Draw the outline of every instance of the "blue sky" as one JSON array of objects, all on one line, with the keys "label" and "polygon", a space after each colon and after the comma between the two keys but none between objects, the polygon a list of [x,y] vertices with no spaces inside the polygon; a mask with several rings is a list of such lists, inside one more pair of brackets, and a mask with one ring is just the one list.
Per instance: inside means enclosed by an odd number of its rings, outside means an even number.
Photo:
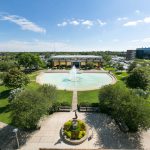
[{"label": "blue sky", "polygon": [[102,50],[108,50],[125,51],[128,49],[134,49],[138,47],[146,47],[150,46],[150,0],[0,0],[0,51],[79,51]]}]

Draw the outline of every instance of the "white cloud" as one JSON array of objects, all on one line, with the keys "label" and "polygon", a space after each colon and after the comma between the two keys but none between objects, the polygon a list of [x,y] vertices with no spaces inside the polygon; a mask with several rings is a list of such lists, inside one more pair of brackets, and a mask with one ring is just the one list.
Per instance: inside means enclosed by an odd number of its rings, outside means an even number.
[{"label": "white cloud", "polygon": [[91,28],[89,27],[93,26],[93,21],[89,20],[86,20],[82,22],[82,25],[86,26],[87,28]]},{"label": "white cloud", "polygon": [[113,42],[119,42],[119,39],[113,39]]},{"label": "white cloud", "polygon": [[141,20],[137,20],[135,21],[130,21],[124,24],[123,26],[127,27],[130,26],[134,26],[139,25],[137,24],[144,22]]},{"label": "white cloud", "polygon": [[86,19],[88,20],[82,19],[75,19],[69,20],[69,19],[61,23],[57,24],[57,26],[62,27],[69,25],[76,26],[80,26],[81,25],[87,27],[85,28],[90,28],[95,25],[98,25],[103,26],[107,24],[107,23],[99,19],[95,20],[90,20]]},{"label": "white cloud", "polygon": [[141,23],[145,24],[149,24],[150,22],[150,17],[146,17],[141,20],[130,21],[125,23],[125,24],[122,25],[125,26],[127,27],[128,26],[135,26]]},{"label": "white cloud", "polygon": [[140,14],[142,12],[140,10],[136,10],[135,12],[136,14]]},{"label": "white cloud", "polygon": [[76,26],[80,24],[80,22],[76,20],[73,20],[69,22],[70,24]]},{"label": "white cloud", "polygon": [[129,42],[136,43],[140,41],[141,40],[132,40]]},{"label": "white cloud", "polygon": [[20,52],[27,51],[25,52],[30,51],[28,52],[33,51],[77,51],[80,49],[78,48],[77,48],[65,42],[60,42],[44,41],[35,40],[31,41],[13,41],[15,40],[12,41],[0,42],[0,51],[22,51]]},{"label": "white cloud", "polygon": [[107,23],[102,21],[99,19],[97,19],[98,24],[101,26],[103,26],[107,24]]},{"label": "white cloud", "polygon": [[145,17],[143,21],[146,23],[150,23],[150,17]]},{"label": "white cloud", "polygon": [[119,21],[127,20],[129,18],[125,17],[120,17],[116,19]]},{"label": "white cloud", "polygon": [[6,15],[1,15],[0,18],[1,16],[1,20],[9,21],[14,23],[20,26],[22,30],[29,30],[34,32],[45,33],[46,33],[46,29],[45,29],[30,21],[23,17],[22,17],[15,15],[8,15],[4,14]]},{"label": "white cloud", "polygon": [[137,45],[138,44],[144,46],[150,46],[150,37],[146,37],[148,38],[138,39],[129,41],[129,42],[134,43]]},{"label": "white cloud", "polygon": [[57,24],[58,27],[62,27],[67,26],[68,23],[65,21],[59,24]]}]

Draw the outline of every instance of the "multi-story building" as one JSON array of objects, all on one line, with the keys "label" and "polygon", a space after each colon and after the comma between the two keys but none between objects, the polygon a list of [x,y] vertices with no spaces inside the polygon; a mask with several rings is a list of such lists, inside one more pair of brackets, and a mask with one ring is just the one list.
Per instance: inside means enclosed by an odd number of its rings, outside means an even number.
[{"label": "multi-story building", "polygon": [[150,47],[148,48],[137,48],[136,51],[136,58],[143,59],[150,59]]},{"label": "multi-story building", "polygon": [[131,60],[135,59],[136,55],[136,50],[127,50],[126,57],[127,60]]},{"label": "multi-story building", "polygon": [[127,50],[126,57],[127,60],[132,60],[136,58],[141,59],[150,59],[150,48],[138,48],[135,50]]}]

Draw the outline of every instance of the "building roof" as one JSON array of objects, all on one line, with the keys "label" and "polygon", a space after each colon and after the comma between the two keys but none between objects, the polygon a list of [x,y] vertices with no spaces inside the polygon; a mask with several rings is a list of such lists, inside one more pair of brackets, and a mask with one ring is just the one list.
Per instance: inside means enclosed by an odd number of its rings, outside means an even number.
[{"label": "building roof", "polygon": [[57,59],[62,58],[100,58],[101,60],[102,56],[88,55],[55,55],[57,56],[52,56],[52,58],[59,58]]},{"label": "building roof", "polygon": [[150,47],[145,47],[147,48],[138,48],[135,50],[146,50],[150,51]]}]

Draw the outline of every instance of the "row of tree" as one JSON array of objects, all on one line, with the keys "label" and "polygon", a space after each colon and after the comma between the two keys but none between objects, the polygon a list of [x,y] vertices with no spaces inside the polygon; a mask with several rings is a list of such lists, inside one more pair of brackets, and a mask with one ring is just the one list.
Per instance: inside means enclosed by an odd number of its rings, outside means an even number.
[{"label": "row of tree", "polygon": [[0,65],[0,71],[5,72],[7,72],[9,69],[17,67],[18,68],[24,69],[27,70],[27,69],[30,70],[38,70],[40,68],[45,68],[46,66],[45,62],[41,60],[42,59],[38,56],[40,55],[36,55],[31,53],[20,53],[11,59],[6,59],[6,58],[1,60]]},{"label": "row of tree", "polygon": [[38,67],[44,67],[45,65],[46,64],[42,61],[38,55],[35,55],[31,53],[20,53],[22,54],[18,54],[17,59],[19,66],[22,66],[26,69],[31,69],[29,70],[35,69],[36,70],[40,68]]}]

